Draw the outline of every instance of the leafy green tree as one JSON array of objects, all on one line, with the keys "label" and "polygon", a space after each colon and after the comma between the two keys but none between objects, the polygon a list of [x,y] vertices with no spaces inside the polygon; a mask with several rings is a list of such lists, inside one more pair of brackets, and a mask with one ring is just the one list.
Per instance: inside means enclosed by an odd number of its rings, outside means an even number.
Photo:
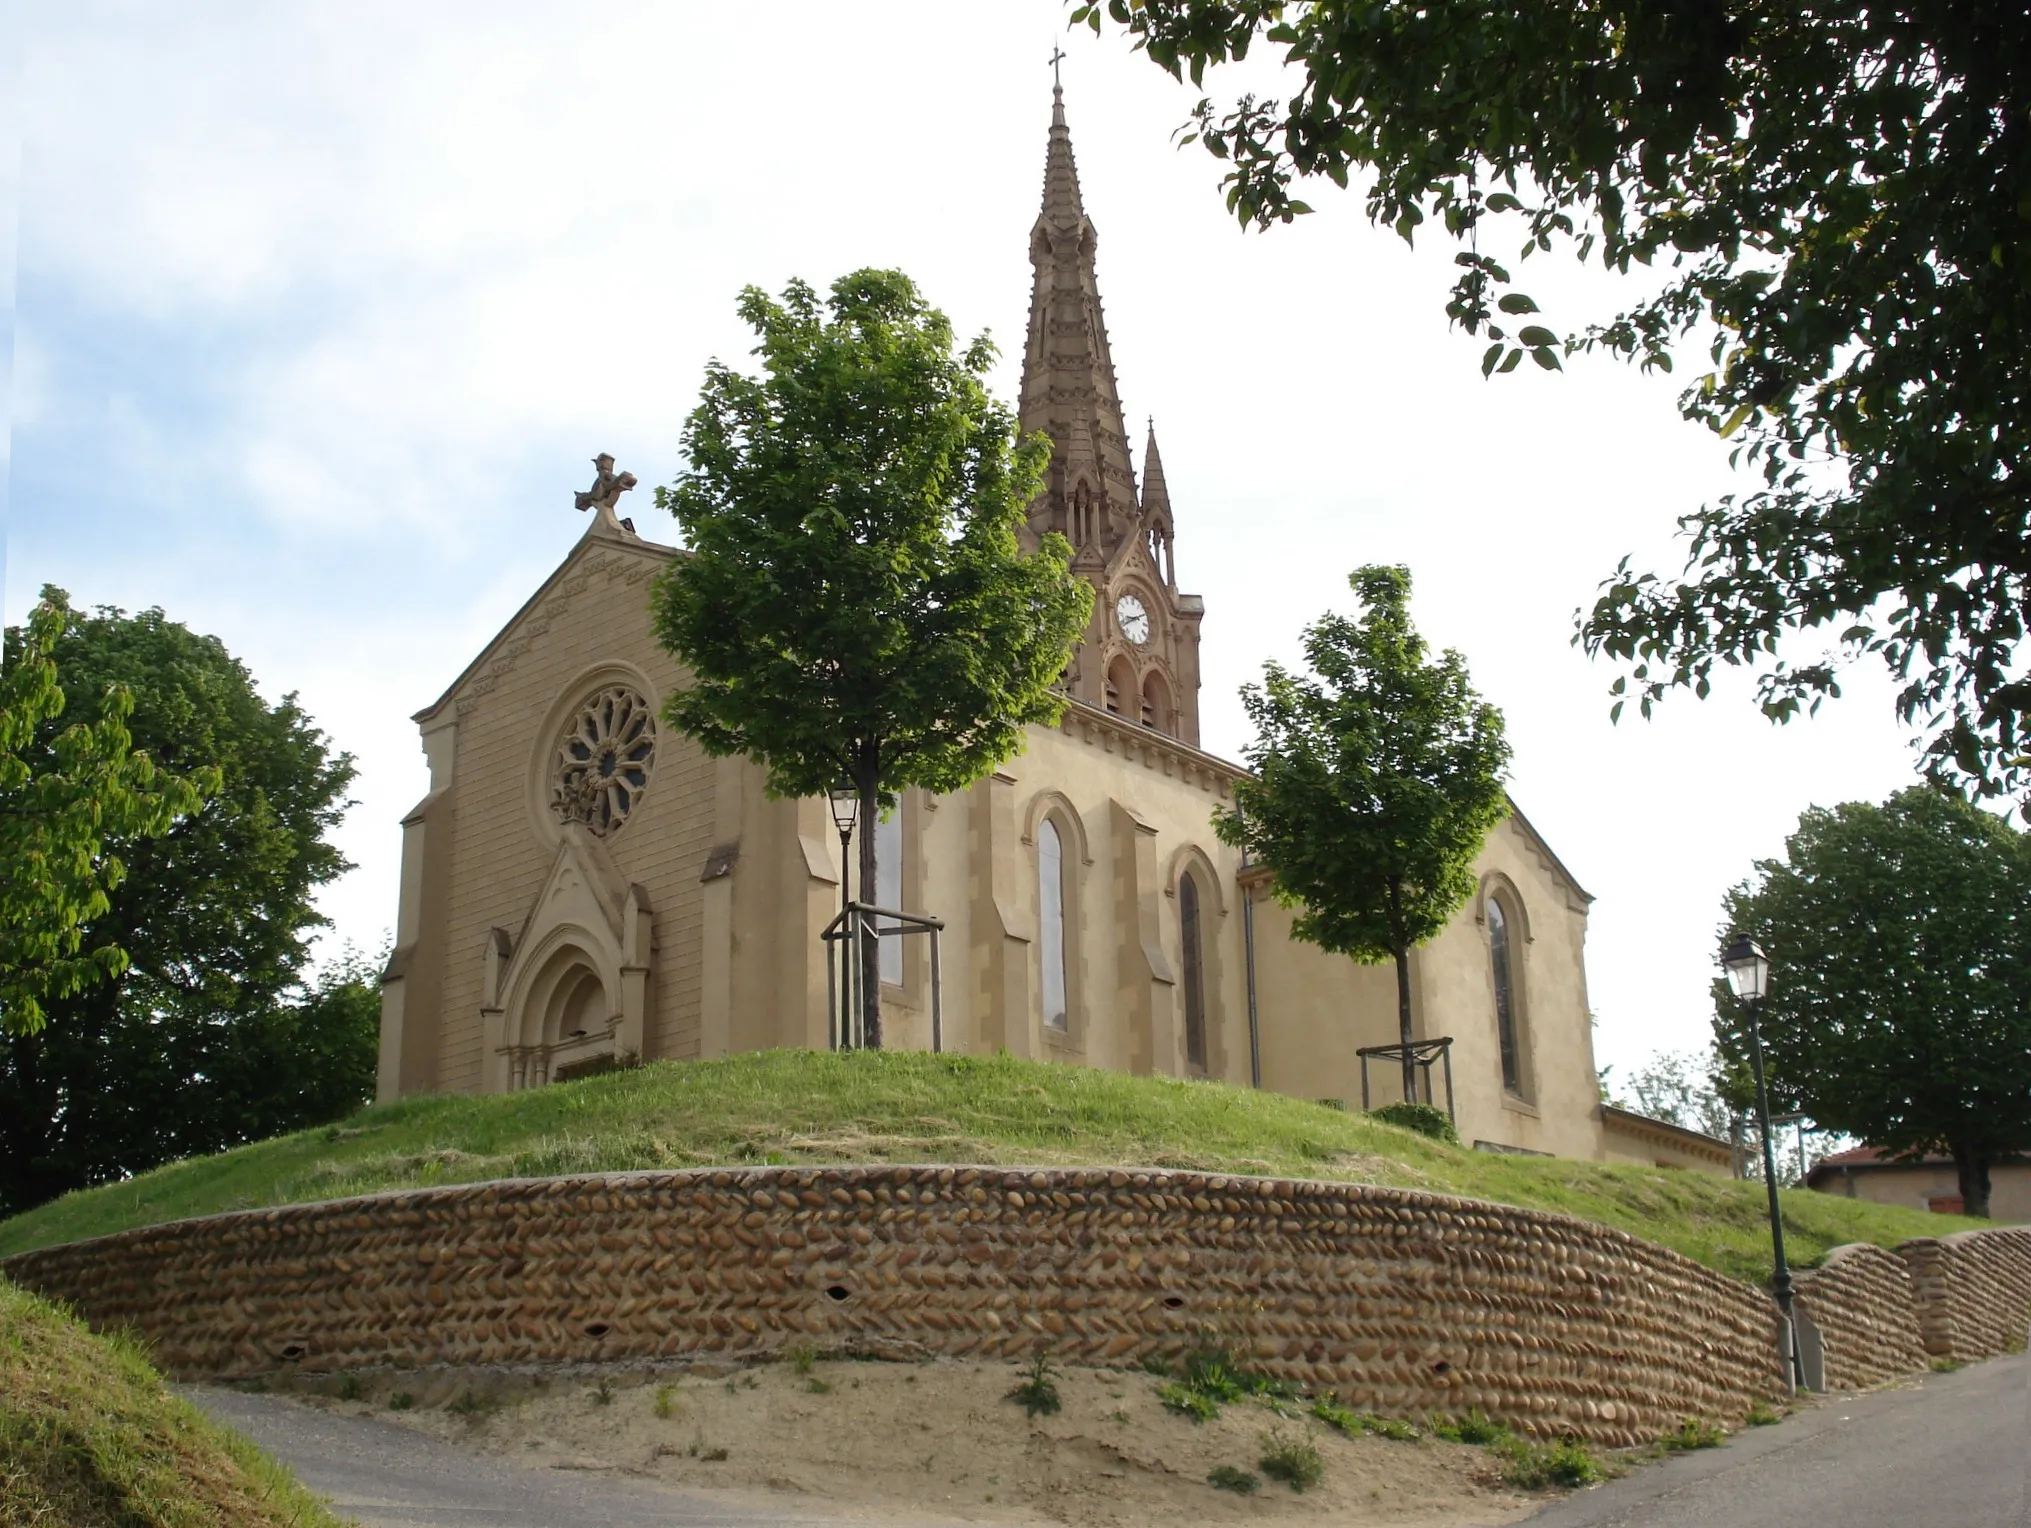
[{"label": "leafy green tree", "polygon": [[[71,613],[45,638],[64,686],[63,716],[96,727],[117,716],[160,770],[206,777],[211,791],[154,838],[124,828],[108,836],[106,850],[126,871],[79,927],[87,947],[120,949],[127,958],[118,976],[44,1000],[48,1026],[0,1045],[0,1213],[184,1156],[315,1123],[355,1107],[371,1093],[377,985],[358,958],[305,985],[308,939],[324,922],[311,897],[348,866],[326,835],[340,820],[355,771],[351,757],[334,753],[291,696],[270,706],[224,646],[151,610],[132,615],[104,607],[89,616]],[[66,748],[59,722],[47,716],[22,750],[29,768],[48,772]],[[25,637],[9,632],[10,653]]]},{"label": "leafy green tree", "polygon": [[[1243,687],[1243,703],[1257,736],[1243,752],[1255,775],[1236,784],[1234,807],[1216,813],[1215,829],[1224,842],[1244,846],[1273,872],[1274,896],[1299,910],[1292,927],[1298,937],[1363,963],[1395,962],[1401,1041],[1413,1043],[1408,951],[1439,933],[1474,891],[1473,865],[1489,832],[1509,811],[1503,781],[1510,755],[1501,714],[1473,692],[1462,655],[1449,649],[1433,661],[1409,616],[1410,574],[1403,567],[1367,566],[1348,580],[1365,609],[1359,621],[1328,613],[1302,636],[1309,674],[1293,674],[1271,661],[1262,684]],[[1404,1097],[1414,1099],[1414,1064],[1407,1050],[1403,1062]]]},{"label": "leafy green tree", "polygon": [[[713,362],[682,438],[691,468],[656,498],[679,519],[688,551],[661,574],[654,599],[659,636],[691,676],[667,704],[668,719],[714,754],[749,754],[767,768],[768,788],[779,796],[812,796],[851,780],[861,799],[859,874],[863,901],[877,883],[874,821],[904,787],[959,790],[1020,750],[1026,724],[1055,722],[1064,700],[1053,688],[1091,611],[1091,587],[1070,573],[1070,545],[1053,533],[1027,554],[1017,538],[1027,504],[1040,490],[1049,448],[1044,436],[1018,441],[1013,417],[982,382],[995,353],[985,334],[957,353],[949,323],[899,271],[862,270],[837,280],[824,303],[807,284],[792,281],[779,301],[749,287],[737,307],[758,337],[759,377]],[[868,1044],[880,1046],[879,984],[870,984],[866,1008]],[[879,966],[869,929],[866,969]]]},{"label": "leafy green tree", "polygon": [[[1508,7],[1475,0],[1134,0],[1106,0],[1074,11],[1097,30],[1111,16],[1156,63],[1194,81],[1259,40],[1281,49],[1296,79],[1288,99],[1202,103],[1188,132],[1229,163],[1227,203],[1244,223],[1267,226],[1310,210],[1292,194],[1299,178],[1360,179],[1370,218],[1403,236],[1438,229],[1459,248],[1448,317],[1487,340],[1483,373],[1596,348],[1669,371],[1677,359],[1705,363],[1680,400],[1681,413],[1729,438],[1761,484],[1687,515],[1688,561],[1677,579],[1632,572],[1626,559],[1580,627],[1587,649],[1626,662],[1643,710],[1676,687],[1705,693],[1716,665],[1764,666],[1760,702],[1779,721],[1837,692],[1842,665],[1875,654],[1900,682],[1899,715],[1929,729],[1927,767],[1935,777],[1996,795],[2022,780],[2028,681],[2021,652],[2031,591],[2031,516],[2026,477],[2031,415],[2031,13],[2023,5],[1792,0],[1753,5],[1567,0]],[[1497,257],[1565,248],[1618,272],[1648,266],[1643,299],[1607,323],[1555,332]],[[1830,652],[1780,659],[1780,638],[1822,631]]]},{"label": "leafy green tree", "polygon": [[[1767,860],[1725,899],[1728,919],[1760,942],[1772,960],[1769,990],[1760,1014],[1774,1111],[1802,1110],[1819,1124],[1896,1154],[1945,1149],[1954,1158],[1968,1214],[1987,1215],[1991,1164],[2001,1154],[2031,1147],[2031,842],[1990,813],[1928,788],[1911,788],[1881,804],[1853,803],[1805,812],[1781,860]],[[1723,1059],[1738,1064],[1747,1056],[1746,1022],[1739,1005],[1717,981],[1715,1034]]]},{"label": "leafy green tree", "polygon": [[[101,921],[128,868],[118,848],[158,836],[199,808],[217,775],[200,766],[186,779],[158,769],[158,759],[135,749],[127,723],[134,703],[124,687],[69,667],[69,652],[60,678],[58,652],[72,615],[64,591],[46,587],[26,626],[7,631],[0,671],[0,1036],[30,1037],[44,1026],[48,1003],[68,999],[123,972],[129,956]],[[60,720],[82,690],[87,703]]]}]

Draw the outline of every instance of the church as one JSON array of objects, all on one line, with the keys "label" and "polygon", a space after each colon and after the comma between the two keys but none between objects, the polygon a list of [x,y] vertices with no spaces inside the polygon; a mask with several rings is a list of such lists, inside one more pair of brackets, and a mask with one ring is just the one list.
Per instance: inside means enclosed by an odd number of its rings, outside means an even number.
[{"label": "church", "polygon": [[[1041,208],[1028,242],[1034,276],[1022,362],[1019,426],[1053,441],[1047,488],[1029,509],[1029,536],[1063,532],[1097,600],[1064,682],[1070,698],[1058,727],[1030,727],[1023,752],[967,790],[939,797],[912,790],[879,826],[881,883],[865,900],[941,922],[936,962],[926,937],[883,939],[879,976],[886,1043],[1259,1086],[1348,1108],[1400,1098],[1399,1063],[1360,1052],[1398,1041],[1395,975],[1297,942],[1260,869],[1217,840],[1210,820],[1245,770],[1198,746],[1203,599],[1180,588],[1175,511],[1153,430],[1134,462],[1096,281],[1097,231],[1083,203],[1061,92],[1054,92]],[[431,776],[427,795],[404,819],[396,945],[383,978],[378,1095],[527,1089],[621,1063],[831,1043],[826,930],[841,901],[840,841],[826,800],[769,800],[760,768],[741,758],[713,759],[660,718],[682,671],[652,635],[650,579],[678,550],[643,537],[613,507],[628,478],[602,457],[587,529],[552,574],[438,700],[415,715]],[[1487,838],[1474,899],[1412,959],[1414,1021],[1438,1105],[1452,1107],[1462,1141],[1485,1149],[1714,1168],[1725,1146],[1600,1106],[1583,956],[1590,898],[1518,810]],[[1186,538],[1210,536],[1184,497]]]}]

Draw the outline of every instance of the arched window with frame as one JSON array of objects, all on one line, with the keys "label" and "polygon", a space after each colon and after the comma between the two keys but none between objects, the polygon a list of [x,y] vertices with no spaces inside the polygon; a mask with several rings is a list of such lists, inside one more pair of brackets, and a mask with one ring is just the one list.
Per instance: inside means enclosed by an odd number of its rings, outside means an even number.
[{"label": "arched window with frame", "polygon": [[1069,1027],[1067,997],[1065,907],[1062,840],[1055,823],[1047,816],[1038,825],[1036,836],[1039,894],[1039,952],[1042,966],[1040,984],[1043,1024],[1061,1032]]},{"label": "arched window with frame", "polygon": [[1207,1045],[1203,955],[1201,941],[1199,892],[1193,876],[1188,872],[1180,877],[1177,896],[1180,928],[1180,956],[1183,980],[1186,1060],[1191,1071],[1203,1074],[1207,1066]]},{"label": "arched window with frame", "polygon": [[1488,933],[1498,1041],[1504,1089],[1520,1096],[1524,1093],[1517,1013],[1518,998],[1517,965],[1510,920],[1499,897],[1490,895],[1486,903],[1486,925]]}]

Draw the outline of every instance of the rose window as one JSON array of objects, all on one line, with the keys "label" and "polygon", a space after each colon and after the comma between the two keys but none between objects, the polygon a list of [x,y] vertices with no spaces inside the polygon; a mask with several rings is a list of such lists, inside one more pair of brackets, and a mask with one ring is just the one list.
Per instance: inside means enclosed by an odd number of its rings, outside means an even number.
[{"label": "rose window", "polygon": [[603,836],[621,827],[639,800],[653,766],[656,738],[655,716],[646,698],[630,688],[618,686],[599,691],[564,730],[557,751],[557,779],[552,806],[565,821],[584,823],[595,835]]}]

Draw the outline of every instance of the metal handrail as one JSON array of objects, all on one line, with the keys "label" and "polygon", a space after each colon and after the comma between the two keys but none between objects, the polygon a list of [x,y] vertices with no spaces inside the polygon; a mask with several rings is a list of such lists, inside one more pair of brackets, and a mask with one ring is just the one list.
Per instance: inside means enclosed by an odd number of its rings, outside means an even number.
[{"label": "metal handrail", "polygon": [[[1435,1059],[1443,1063],[1448,1116],[1457,1123],[1450,1057],[1451,1037],[1438,1037],[1411,1042],[1357,1048],[1362,1073],[1362,1107],[1365,1113],[1370,1107],[1369,1063],[1371,1059],[1387,1059],[1400,1064],[1408,1058],[1424,1079],[1424,1104],[1434,1104],[1431,1073]],[[1414,1095],[1405,1102],[1419,1102]]]},{"label": "metal handrail", "polygon": [[[932,1053],[942,1053],[942,974],[940,937],[946,926],[942,919],[859,902],[848,902],[826,925],[820,935],[826,945],[828,992],[828,1047],[836,1051],[865,1048],[865,975],[861,943],[865,919],[876,919],[874,932],[878,938],[928,934],[930,938],[930,965]],[[844,945],[843,961],[834,945]]]}]

